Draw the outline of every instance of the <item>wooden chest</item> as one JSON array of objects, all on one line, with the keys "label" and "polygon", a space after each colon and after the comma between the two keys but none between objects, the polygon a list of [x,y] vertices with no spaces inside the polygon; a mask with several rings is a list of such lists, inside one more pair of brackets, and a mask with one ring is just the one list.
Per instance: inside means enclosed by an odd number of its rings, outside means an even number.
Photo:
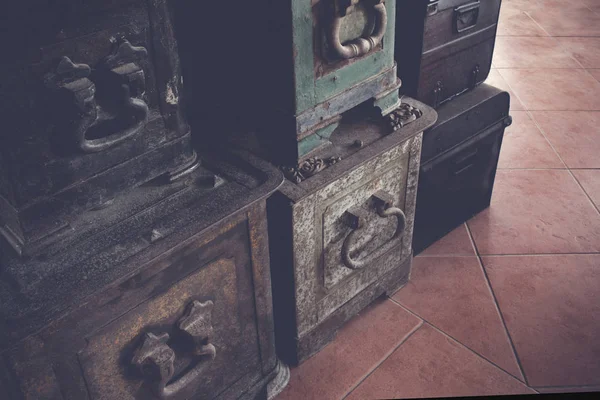
[{"label": "wooden chest", "polygon": [[[0,345],[2,361],[0,380],[8,392],[7,399],[101,399],[114,400],[137,399],[266,399],[269,388],[272,395],[285,384],[286,368],[279,364],[275,354],[266,210],[266,197],[281,184],[282,175],[259,159],[220,154],[215,158],[202,157],[209,169],[195,171],[185,179],[187,185],[149,215],[142,213],[123,221],[117,228],[44,260],[24,261],[8,257],[3,258],[3,275],[0,281]],[[22,268],[27,268],[28,273],[12,280]],[[158,188],[144,188],[142,196]]]},{"label": "wooden chest", "polygon": [[[329,138],[339,123],[342,113],[366,102],[378,109],[381,115],[386,115],[399,106],[398,89],[400,85],[393,56],[396,0],[302,0],[214,1],[202,6],[202,15],[189,12],[192,1],[175,0],[177,34],[183,55],[182,63],[186,81],[186,90],[193,92],[192,119],[209,126],[226,126],[226,131],[244,139],[248,131],[255,132],[269,159],[276,164],[293,167],[319,149],[331,145]],[[222,140],[223,135],[208,131],[206,140]]]},{"label": "wooden chest", "polygon": [[396,58],[399,74],[403,84],[402,92],[436,108],[443,103],[485,81],[490,71],[499,15],[501,0],[398,0],[396,38]]},{"label": "wooden chest", "polygon": [[297,170],[287,170],[288,179],[268,203],[269,233],[270,238],[277,345],[280,357],[290,364],[300,363],[319,350],[331,340],[341,325],[382,294],[392,292],[408,280],[412,258],[412,235],[420,157],[422,131],[435,122],[436,114],[431,108],[412,100],[406,100],[405,107],[415,107],[422,112],[417,119],[386,137],[386,127],[362,117],[342,123],[332,137],[335,153],[321,153],[318,157],[309,159]]},{"label": "wooden chest", "polygon": [[40,1],[9,2],[3,10],[1,43],[5,57],[0,68],[0,108],[5,126],[0,137],[0,233],[24,256],[33,255],[52,244],[59,246],[68,245],[67,237],[78,233],[72,223],[74,217],[99,207],[107,206],[120,194],[160,176],[171,181],[197,161],[191,143],[190,129],[182,114],[180,96],[182,80],[176,43],[167,0],[85,1]]},{"label": "wooden chest", "polygon": [[462,223],[489,206],[491,199],[498,160],[505,128],[511,124],[509,113],[510,94],[483,83],[474,90],[446,104],[438,109],[438,123],[424,134],[421,171],[419,181],[417,212],[415,221],[414,250],[417,254]]}]

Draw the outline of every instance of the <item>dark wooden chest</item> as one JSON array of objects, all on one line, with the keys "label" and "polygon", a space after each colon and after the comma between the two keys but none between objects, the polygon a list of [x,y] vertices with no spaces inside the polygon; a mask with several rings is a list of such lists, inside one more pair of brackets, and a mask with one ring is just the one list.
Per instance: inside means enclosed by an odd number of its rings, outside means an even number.
[{"label": "dark wooden chest", "polygon": [[270,237],[277,346],[280,357],[288,363],[301,363],[328,343],[344,323],[381,295],[393,292],[408,281],[412,259],[412,235],[418,179],[422,132],[436,121],[435,111],[421,103],[404,98],[406,109],[420,109],[418,117],[392,133],[375,118],[370,120],[359,114],[355,120],[346,115],[332,137],[332,147],[305,162],[297,169],[285,171],[288,179],[268,203],[269,233]]},{"label": "dark wooden chest", "polygon": [[397,9],[396,48],[396,57],[399,75],[402,81],[402,92],[436,108],[443,103],[485,81],[490,71],[499,15],[501,0],[399,0]]},{"label": "dark wooden chest", "polygon": [[491,198],[498,160],[505,128],[511,124],[509,113],[510,94],[483,83],[474,90],[438,108],[438,122],[424,134],[414,234],[414,250],[417,254],[462,223],[489,206]]},{"label": "dark wooden chest", "polygon": [[[285,378],[285,368],[278,363],[275,353],[266,211],[266,198],[282,183],[281,173],[262,161],[245,155],[214,154],[203,158],[205,166],[172,185],[183,185],[160,205],[124,220],[114,228],[48,258],[25,261],[4,253],[0,283],[0,381],[9,393],[2,399],[101,399],[114,400],[137,399],[266,399],[268,389],[281,387],[281,380],[268,387],[270,380]],[[147,197],[163,187],[141,187],[133,191]],[[128,194],[127,207],[135,202]]]},{"label": "dark wooden chest", "polygon": [[190,103],[192,120],[209,126],[224,127],[218,135],[208,130],[206,140],[222,140],[227,132],[244,140],[249,131],[255,132],[267,158],[275,164],[293,167],[316,151],[331,145],[330,136],[339,124],[343,112],[367,102],[385,116],[399,106],[398,90],[400,86],[394,60],[395,0],[301,0],[215,1],[205,5],[201,16],[188,10],[196,2],[176,0],[172,3],[177,10],[176,24],[182,53],[187,55],[182,60],[187,90],[193,92],[194,101]]},{"label": "dark wooden chest", "polygon": [[73,218],[94,209],[108,205],[120,194],[162,175],[167,181],[195,163],[196,155],[191,146],[191,132],[180,107],[182,78],[179,65],[179,57],[167,0],[87,1],[40,1],[8,2],[2,13],[0,42],[5,56],[0,67],[0,106],[4,127],[0,136],[0,233],[23,255],[32,255],[52,243],[62,246],[65,237],[80,233],[73,227]]}]

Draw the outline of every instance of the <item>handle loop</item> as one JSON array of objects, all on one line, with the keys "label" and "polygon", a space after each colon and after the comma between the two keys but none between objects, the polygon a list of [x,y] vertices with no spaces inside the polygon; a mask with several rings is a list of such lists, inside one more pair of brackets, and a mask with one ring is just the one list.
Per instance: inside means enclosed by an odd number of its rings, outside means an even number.
[{"label": "handle loop", "polygon": [[341,254],[344,265],[353,270],[360,269],[370,264],[378,258],[400,243],[404,234],[406,226],[406,217],[404,213],[400,208],[394,207],[392,197],[387,193],[383,191],[379,191],[372,196],[376,204],[377,210],[377,214],[382,218],[396,217],[397,221],[397,226],[393,236],[384,245],[380,246],[377,250],[360,260],[352,258],[351,249],[356,237],[361,235],[364,229],[365,211],[357,207],[351,209],[346,211],[347,223],[353,229],[344,241],[342,245]]},{"label": "handle loop", "polygon": [[369,36],[364,38],[360,37],[344,45],[340,41],[340,30],[345,13],[345,8],[343,13],[336,13],[329,32],[329,40],[334,54],[341,59],[349,59],[358,57],[367,54],[380,44],[387,29],[387,12],[383,0],[373,0],[372,6],[376,16],[376,21],[373,33]]}]

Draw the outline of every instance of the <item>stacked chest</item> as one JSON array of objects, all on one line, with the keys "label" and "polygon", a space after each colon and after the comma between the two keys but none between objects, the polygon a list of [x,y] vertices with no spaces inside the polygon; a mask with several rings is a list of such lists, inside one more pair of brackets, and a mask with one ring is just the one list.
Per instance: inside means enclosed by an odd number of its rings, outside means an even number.
[{"label": "stacked chest", "polygon": [[[2,261],[5,274],[23,269],[30,271],[21,278],[30,280],[16,289],[6,277],[0,282],[1,314],[0,343],[4,369],[0,375],[10,398],[79,399],[201,399],[266,398],[268,381],[284,376],[275,355],[265,198],[281,183],[281,175],[263,162],[250,158],[235,158],[219,155],[220,161],[204,159],[214,176],[206,170],[193,172],[185,180],[186,187],[151,215],[140,215],[123,221],[115,229],[47,258],[24,262],[6,256]],[[33,279],[37,272],[44,271],[43,279]]]},{"label": "stacked chest", "polygon": [[[340,122],[341,114],[363,103],[368,103],[384,116],[399,106],[398,90],[400,85],[393,56],[396,0],[289,0],[283,1],[261,0],[252,2],[239,1],[226,3],[216,2],[205,6],[205,16],[199,21],[195,15],[185,14],[185,6],[178,21],[184,21],[187,43],[180,42],[190,57],[182,66],[194,71],[193,81],[188,89],[194,92],[194,117],[198,124],[223,125],[245,146],[246,132],[255,132],[265,157],[276,164],[293,167],[315,153],[331,145],[330,137]],[[204,57],[210,57],[211,62],[197,62]],[[204,38],[200,47],[194,38]],[[216,32],[219,40],[212,40]]]},{"label": "stacked chest", "polygon": [[405,0],[399,2],[396,35],[396,58],[399,70],[399,75],[403,82],[403,92],[436,108],[443,103],[485,81],[490,71],[499,15],[501,0]]},{"label": "stacked chest", "polygon": [[108,205],[120,194],[160,176],[169,181],[197,161],[192,147],[190,131],[180,108],[181,76],[176,42],[166,1],[132,1],[122,2],[51,2],[33,5],[27,2],[10,5],[6,15],[11,17],[3,25],[7,32],[1,39],[11,58],[1,66],[0,84],[9,96],[3,96],[1,107],[11,129],[3,130],[0,149],[2,166],[0,184],[0,232],[20,254],[31,255],[52,244],[63,246],[76,230],[73,219],[91,210]]},{"label": "stacked chest", "polygon": [[384,293],[391,293],[408,281],[412,257],[412,237],[420,159],[422,131],[436,120],[435,111],[420,103],[408,99],[405,106],[420,108],[419,117],[394,133],[385,136],[386,129],[371,121],[362,120],[342,123],[332,137],[334,148],[341,157],[333,158],[326,153],[303,164],[299,170],[287,171],[288,180],[269,202],[268,209],[275,312],[278,346],[281,358],[290,363],[301,363],[328,343],[342,324]]},{"label": "stacked chest", "polygon": [[414,249],[417,254],[462,223],[489,206],[491,199],[499,156],[505,129],[512,121],[509,115],[510,98],[509,94],[486,84],[482,84],[472,91],[463,95],[439,108],[438,121],[424,136],[416,219],[415,225]]}]

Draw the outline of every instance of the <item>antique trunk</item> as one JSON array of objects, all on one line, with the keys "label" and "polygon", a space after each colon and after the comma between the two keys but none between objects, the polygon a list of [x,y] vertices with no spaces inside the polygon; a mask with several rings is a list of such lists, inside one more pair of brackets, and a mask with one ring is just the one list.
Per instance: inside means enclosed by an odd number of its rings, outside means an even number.
[{"label": "antique trunk", "polygon": [[[179,186],[161,206],[125,219],[115,227],[48,258],[25,261],[4,252],[0,285],[0,349],[5,372],[2,383],[9,391],[8,399],[102,399],[113,400],[136,399],[203,399],[266,398],[268,388],[272,394],[284,384],[287,370],[278,363],[275,353],[266,211],[266,199],[282,182],[281,172],[250,155],[215,154],[202,156],[205,165],[181,180],[167,186]],[[142,185],[114,208],[131,207],[139,197],[155,196],[157,191],[165,191],[163,185]]]},{"label": "antique trunk", "polygon": [[403,83],[402,92],[436,108],[441,104],[485,81],[490,71],[501,2],[500,0],[398,0],[397,10],[396,53],[399,75]]},{"label": "antique trunk", "polygon": [[277,343],[279,356],[289,364],[301,363],[328,343],[341,325],[382,294],[392,292],[408,281],[412,257],[412,235],[422,135],[422,131],[435,122],[436,114],[431,108],[410,99],[403,99],[402,127],[390,134],[391,128],[380,123],[379,118],[366,119],[363,112],[347,114],[331,137],[333,146],[303,163],[299,169],[288,169],[284,172],[288,178],[277,193],[268,201],[268,212]]},{"label": "antique trunk", "polygon": [[[386,115],[399,106],[398,90],[400,85],[393,56],[396,0],[302,0],[214,1],[203,5],[203,15],[189,12],[191,1],[174,0],[177,37],[182,50],[182,66],[186,80],[186,89],[194,92],[192,117],[212,126],[218,126],[225,122],[234,136],[243,141],[250,130],[255,132],[270,161],[276,164],[293,167],[316,151],[331,145],[330,136],[339,123],[342,113],[366,102],[379,110],[380,115]],[[221,136],[206,131],[207,140],[221,140]]]},{"label": "antique trunk", "polygon": [[31,1],[9,2],[0,16],[3,30],[0,40],[5,58],[0,66],[1,108],[5,127],[0,137],[0,232],[19,254],[34,255],[50,245],[66,246],[71,238],[88,227],[73,227],[72,220],[78,215],[110,204],[119,194],[162,175],[166,181],[175,179],[181,172],[195,167],[196,156],[190,144],[190,128],[182,116],[180,97],[182,81],[176,44],[167,0],[139,0],[117,1],[92,0],[82,1]]},{"label": "antique trunk", "polygon": [[414,250],[417,254],[462,223],[489,206],[491,198],[498,160],[505,128],[511,124],[509,113],[510,98],[509,94],[491,86],[485,84],[439,108],[439,118],[435,126],[424,133],[421,170],[420,174],[414,236]]}]

